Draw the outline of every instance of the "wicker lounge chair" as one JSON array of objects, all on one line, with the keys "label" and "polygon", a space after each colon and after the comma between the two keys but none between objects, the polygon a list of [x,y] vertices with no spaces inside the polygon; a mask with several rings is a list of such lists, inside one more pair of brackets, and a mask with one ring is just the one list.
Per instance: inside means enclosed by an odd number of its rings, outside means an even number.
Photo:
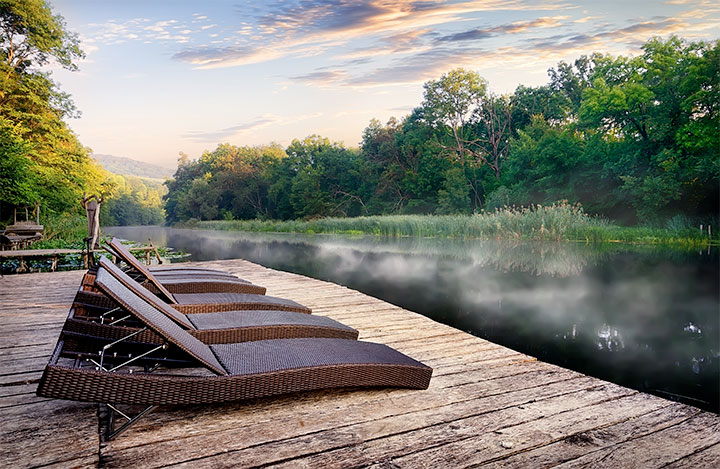
[{"label": "wicker lounge chair", "polygon": [[[158,404],[208,404],[320,389],[350,387],[403,387],[423,389],[429,385],[432,369],[385,345],[344,339],[322,338],[277,339],[252,342],[206,345],[187,332],[170,318],[137,297],[128,296],[121,299],[126,309],[135,311],[137,318],[150,330],[165,340],[163,344],[146,345],[147,350],[129,355],[123,347],[132,336],[106,344],[95,355],[65,346],[67,338],[62,334],[38,385],[37,396],[52,398],[105,403],[115,411],[119,403],[149,406],[132,418],[122,413],[129,421],[115,431],[111,425],[106,438],[112,438]],[[172,365],[183,367],[160,373],[152,372]],[[163,358],[171,355],[184,357],[184,361]]]},{"label": "wicker lounge chair", "polygon": [[114,256],[126,263],[133,272],[137,280],[141,279],[148,284],[153,291],[163,294],[168,293],[190,294],[197,293],[241,293],[262,294],[266,291],[265,287],[259,286],[228,273],[217,271],[207,271],[180,269],[175,269],[159,271],[157,274],[148,269],[142,262],[138,261],[126,247],[116,239],[112,239],[106,246],[106,250]]},{"label": "wicker lounge chair", "polygon": [[[157,289],[153,292],[164,301],[185,314],[240,310],[272,310],[293,311],[311,314],[311,309],[291,300],[266,295],[229,292],[201,293],[171,293],[161,285],[152,284]],[[82,289],[90,292],[98,290],[95,284],[95,275],[87,274],[83,281]],[[121,272],[119,268],[107,259],[101,258],[98,265],[110,271]]]},{"label": "wicker lounge chair", "polygon": [[[241,279],[230,273],[225,271],[192,266],[180,265],[145,265],[132,255],[128,249],[118,240],[114,238],[103,246],[106,251],[113,256],[129,265],[129,262],[138,262],[140,266],[148,270],[157,277],[168,276],[192,277],[195,276],[228,279],[250,283],[247,280]],[[110,244],[118,247],[119,251],[114,249]]]},{"label": "wicker lounge chair", "polygon": [[[115,304],[112,308],[95,307],[82,301],[84,296],[81,290],[64,326],[64,331],[114,340],[136,333],[134,340],[151,343],[162,343],[163,339],[150,330],[140,331],[142,324],[134,307],[138,304],[148,305],[164,314],[201,341],[208,344],[229,343],[284,338],[313,337],[327,337],[357,339],[358,331],[326,317],[288,311],[251,310],[193,314],[183,314],[161,300],[151,292],[135,282],[119,269],[107,269],[102,265],[97,272],[96,286]],[[123,301],[130,298],[134,301]]]}]

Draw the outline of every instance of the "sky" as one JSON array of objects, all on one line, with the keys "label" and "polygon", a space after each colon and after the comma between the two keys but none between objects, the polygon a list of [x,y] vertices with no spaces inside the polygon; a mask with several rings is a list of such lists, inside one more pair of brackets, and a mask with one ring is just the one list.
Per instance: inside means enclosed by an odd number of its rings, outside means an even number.
[{"label": "sky", "polygon": [[49,0],[54,13],[64,16],[68,30],[78,34],[86,56],[76,73],[54,67],[53,78],[73,99],[83,116],[67,121],[82,143],[98,154],[111,154],[174,168],[180,151],[194,158],[224,142],[238,145],[287,144],[315,133],[354,148],[360,144],[362,132],[373,117],[385,123],[392,115],[400,119],[423,102],[423,84],[458,66],[476,71],[487,80],[493,93],[511,93],[518,85],[537,86],[548,84],[547,70],[562,60],[571,62],[581,55],[601,52],[616,55],[637,55],[650,37],[676,34],[688,40],[714,40],[720,37],[720,3],[704,0],[645,1],[641,0],[570,1],[556,0],[301,0],[297,1]]}]

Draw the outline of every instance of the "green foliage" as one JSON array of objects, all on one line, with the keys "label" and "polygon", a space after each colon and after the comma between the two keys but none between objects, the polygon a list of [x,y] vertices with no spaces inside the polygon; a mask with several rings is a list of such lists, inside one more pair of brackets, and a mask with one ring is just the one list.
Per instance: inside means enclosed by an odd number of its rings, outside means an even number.
[{"label": "green foliage", "polygon": [[469,186],[466,178],[461,169],[457,167],[449,168],[445,173],[445,179],[443,183],[443,188],[438,191],[438,214],[468,214],[471,210],[469,192]]},{"label": "green foliage", "polygon": [[36,192],[37,184],[34,175],[30,169],[31,161],[25,156],[27,152],[27,144],[22,140],[14,135],[11,128],[4,126],[0,126],[0,200],[15,206],[29,205],[39,199]]},{"label": "green foliage", "polygon": [[78,214],[65,213],[61,214],[53,214],[43,217],[42,221],[44,228],[44,237],[43,241],[33,244],[32,247],[38,249],[60,247],[66,247],[69,243],[74,245],[79,244],[78,248],[82,247],[84,240],[87,236],[87,222],[86,217]]},{"label": "green foliage", "polygon": [[100,218],[101,226],[154,225],[163,224],[165,218],[162,198],[167,192],[167,188],[156,180],[126,175],[113,175],[115,189],[102,205]]},{"label": "green foliage", "polygon": [[535,205],[527,208],[510,207],[474,215],[394,215],[346,218],[324,218],[312,220],[274,221],[269,220],[213,221],[197,222],[189,226],[204,229],[256,232],[280,232],[314,234],[320,233],[357,235],[362,234],[391,237],[441,238],[506,239],[555,241],[564,240],[593,243],[618,242],[641,244],[667,244],[688,247],[706,246],[710,241],[706,232],[701,232],[695,228],[684,227],[680,228],[622,227],[610,223],[604,219],[591,216],[585,213],[580,206],[562,202],[546,206]]},{"label": "green foliage", "polygon": [[[184,157],[169,188],[165,206],[170,223],[191,219],[306,219],[329,217],[389,214],[460,214],[534,204],[547,207],[560,200],[582,205],[585,211],[624,223],[659,227],[668,219],[680,215],[695,219],[707,219],[720,212],[720,87],[720,41],[690,43],[675,37],[649,40],[636,58],[595,53],[549,69],[550,83],[534,88],[519,86],[511,96],[496,96],[489,92],[487,82],[476,72],[458,68],[424,84],[424,102],[401,121],[393,118],[385,124],[373,119],[364,131],[359,152],[316,135],[293,141],[287,149],[258,147],[251,148],[222,145],[193,162]],[[584,228],[578,239],[610,239],[617,232],[605,226]],[[562,231],[549,225],[542,228],[550,239]],[[517,232],[513,228],[501,231],[511,237]]]},{"label": "green foliage", "polygon": [[64,117],[74,117],[77,113],[68,95],[58,90],[49,73],[41,72],[39,67],[54,62],[70,70],[76,70],[74,60],[83,57],[76,35],[66,32],[62,17],[53,15],[46,2],[39,0],[0,0],[0,139],[2,143],[2,175],[0,179],[0,212],[9,214],[14,206],[37,202],[41,204],[43,214],[48,215],[80,211],[79,200],[83,192],[106,194],[111,190],[106,173],[89,158],[88,153],[63,121]]},{"label": "green foliage", "polygon": [[80,49],[77,35],[69,33],[65,30],[65,24],[62,17],[53,14],[45,1],[41,0],[0,0],[0,37],[2,41],[2,59],[12,68],[17,70],[26,68],[32,65],[46,65],[52,58],[66,69],[75,70],[78,68],[72,61],[85,55]]}]

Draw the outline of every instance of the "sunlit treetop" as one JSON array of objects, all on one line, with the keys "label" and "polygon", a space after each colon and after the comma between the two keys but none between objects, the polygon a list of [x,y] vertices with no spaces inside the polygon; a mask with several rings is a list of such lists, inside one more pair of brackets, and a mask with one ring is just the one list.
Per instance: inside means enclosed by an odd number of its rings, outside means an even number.
[{"label": "sunlit treetop", "polygon": [[66,31],[64,19],[59,15],[53,15],[48,5],[42,0],[0,0],[0,31],[1,51],[3,62],[16,70],[23,70],[34,65],[39,66],[46,65],[53,59],[65,68],[71,70],[76,70],[77,66],[74,61],[84,57],[77,35]]}]

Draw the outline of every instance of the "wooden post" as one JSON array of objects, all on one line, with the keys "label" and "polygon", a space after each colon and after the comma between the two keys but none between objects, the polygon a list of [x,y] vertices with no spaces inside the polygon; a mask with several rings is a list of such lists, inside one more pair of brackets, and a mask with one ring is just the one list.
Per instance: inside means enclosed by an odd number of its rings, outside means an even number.
[{"label": "wooden post", "polygon": [[150,249],[146,249],[145,254],[146,264],[149,265],[151,264],[151,254]]},{"label": "wooden post", "polygon": [[150,246],[153,250],[159,265],[163,263],[163,261],[157,249],[153,244],[151,238],[148,238],[149,244]]},{"label": "wooden post", "polygon": [[56,255],[54,255],[52,259],[51,270],[53,272],[56,270],[58,261],[58,256]]}]

